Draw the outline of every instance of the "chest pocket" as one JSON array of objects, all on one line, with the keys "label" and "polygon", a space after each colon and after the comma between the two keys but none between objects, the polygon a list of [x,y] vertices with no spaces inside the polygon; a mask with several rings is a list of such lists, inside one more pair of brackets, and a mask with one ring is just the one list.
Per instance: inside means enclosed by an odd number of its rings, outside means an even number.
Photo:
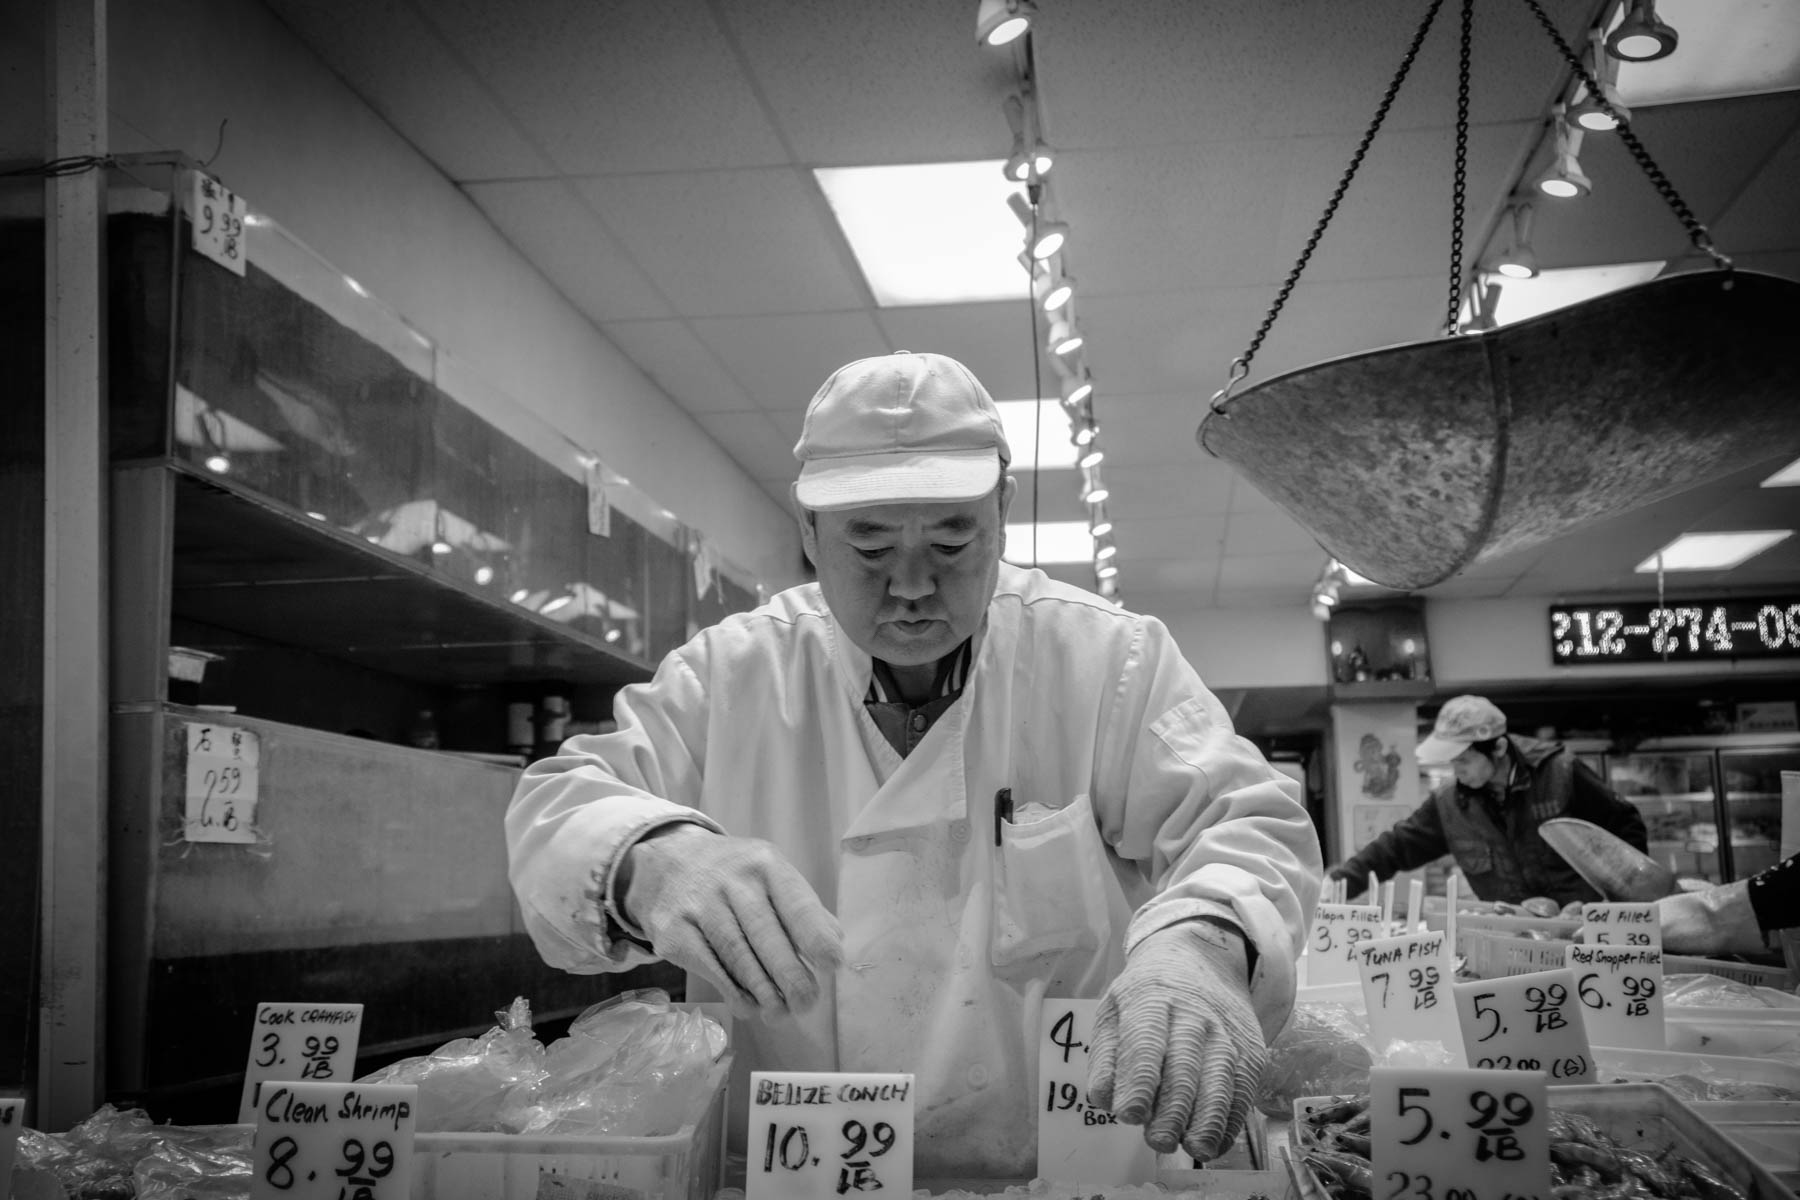
[{"label": "chest pocket", "polygon": [[1111,874],[1105,847],[1096,827],[1089,798],[1085,795],[1033,822],[1002,824],[1002,845],[995,849],[996,859],[990,961],[997,968],[1031,961],[1034,970],[1041,969],[1052,956],[1099,947],[1108,909],[1104,884]]}]

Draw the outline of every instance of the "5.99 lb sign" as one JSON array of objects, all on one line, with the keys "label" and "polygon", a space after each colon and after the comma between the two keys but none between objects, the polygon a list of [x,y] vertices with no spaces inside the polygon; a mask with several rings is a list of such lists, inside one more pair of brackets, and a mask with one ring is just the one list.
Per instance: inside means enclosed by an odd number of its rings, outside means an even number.
[{"label": "5.99 lb sign", "polygon": [[1551,1200],[1546,1079],[1540,1072],[1375,1068],[1370,1071],[1371,1163],[1375,1200]]}]

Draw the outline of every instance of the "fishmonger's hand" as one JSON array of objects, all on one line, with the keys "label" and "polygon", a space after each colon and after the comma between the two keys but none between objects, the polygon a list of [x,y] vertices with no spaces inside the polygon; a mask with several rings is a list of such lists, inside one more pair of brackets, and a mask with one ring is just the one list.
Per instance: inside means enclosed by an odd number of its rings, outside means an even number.
[{"label": "fishmonger's hand", "polygon": [[1100,1000],[1090,1058],[1088,1100],[1127,1123],[1146,1125],[1145,1140],[1158,1153],[1171,1153],[1179,1145],[1198,1160],[1212,1160],[1227,1150],[1244,1125],[1268,1055],[1250,999],[1246,953],[1242,936],[1209,922],[1190,921],[1150,934],[1130,953],[1124,969]]},{"label": "fishmonger's hand", "polygon": [[800,873],[768,842],[719,834],[693,824],[676,824],[652,831],[629,850],[617,885],[625,916],[645,931],[657,956],[711,981],[736,1012],[772,1015],[809,1009],[821,996],[816,971],[831,969],[842,961],[842,929]]}]

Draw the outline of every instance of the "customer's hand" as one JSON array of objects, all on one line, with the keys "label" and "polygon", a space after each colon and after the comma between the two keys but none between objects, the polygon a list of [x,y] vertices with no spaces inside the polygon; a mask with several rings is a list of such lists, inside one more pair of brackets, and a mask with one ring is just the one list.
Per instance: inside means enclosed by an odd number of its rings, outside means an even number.
[{"label": "customer's hand", "polygon": [[1250,998],[1245,948],[1241,936],[1207,922],[1191,921],[1160,930],[1141,941],[1099,1003],[1090,1055],[1088,1101],[1129,1124],[1146,1124],[1145,1141],[1159,1153],[1173,1152],[1178,1145],[1199,1160],[1212,1160],[1230,1147],[1246,1120],[1268,1054]]},{"label": "customer's hand", "polygon": [[842,962],[842,930],[805,879],[773,846],[763,841],[722,835],[693,824],[677,824],[653,831],[629,850],[621,898],[625,914],[647,934],[658,957],[712,981],[735,1012],[773,1015],[809,1009],[821,996],[817,974]]},{"label": "customer's hand", "polygon": [[1328,878],[1334,881],[1342,880],[1346,882],[1345,899],[1349,900],[1361,895],[1367,887],[1367,874],[1351,869],[1344,865],[1339,865],[1329,869]]},{"label": "customer's hand", "polygon": [[1656,901],[1662,933],[1662,947],[1666,953],[1696,955],[1756,954],[1766,950],[1765,939],[1749,901],[1749,882],[1745,881],[1682,893]]}]

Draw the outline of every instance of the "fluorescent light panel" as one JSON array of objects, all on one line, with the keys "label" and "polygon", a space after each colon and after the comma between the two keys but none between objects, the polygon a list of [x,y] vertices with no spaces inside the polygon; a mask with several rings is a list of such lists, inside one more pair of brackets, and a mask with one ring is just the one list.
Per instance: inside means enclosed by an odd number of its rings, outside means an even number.
[{"label": "fluorescent light panel", "polygon": [[[1650,62],[1621,62],[1617,82],[1620,97],[1628,108],[1759,94],[1800,88],[1800,20],[1795,20],[1793,0],[1657,0],[1657,17],[1679,33],[1678,49],[1668,57]],[[1610,33],[1618,23],[1626,6],[1619,6],[1605,30]]]},{"label": "fluorescent light panel", "polygon": [[1790,537],[1793,530],[1763,530],[1683,534],[1635,567],[1636,573],[1656,573],[1660,556],[1663,571],[1728,570]]},{"label": "fluorescent light panel", "polygon": [[1044,470],[1074,468],[1078,451],[1070,440],[1072,431],[1067,411],[1057,400],[1047,399],[1041,402],[1029,400],[998,401],[1004,432],[1012,454],[1012,470]]},{"label": "fluorescent light panel", "polygon": [[1005,560],[1021,566],[1092,562],[1094,557],[1094,541],[1086,521],[1064,521],[1060,522],[1039,522],[1036,526],[1036,554],[1035,565],[1033,558],[1033,524],[1007,524]]},{"label": "fluorescent light panel", "polygon": [[816,176],[880,307],[1020,299],[1030,295],[1030,277],[1016,258],[1024,246],[1025,231],[1005,200],[1009,194],[1024,194],[1024,185],[1006,179],[1002,159],[971,162],[814,169]]},{"label": "fluorescent light panel", "polygon": [[1765,487],[1785,487],[1800,486],[1800,459],[1796,459],[1762,482],[1760,486]]}]

